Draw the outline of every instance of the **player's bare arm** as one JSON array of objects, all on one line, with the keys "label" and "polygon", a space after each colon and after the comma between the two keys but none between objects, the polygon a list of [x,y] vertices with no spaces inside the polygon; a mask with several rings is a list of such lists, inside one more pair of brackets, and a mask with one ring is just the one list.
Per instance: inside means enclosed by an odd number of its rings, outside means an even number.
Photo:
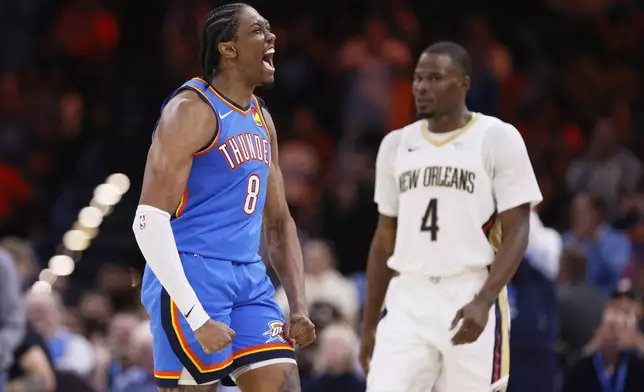
[{"label": "player's bare arm", "polygon": [[377,325],[380,319],[382,308],[389,283],[393,276],[393,271],[387,265],[387,260],[393,255],[396,240],[397,222],[397,218],[387,216],[380,214],[377,228],[373,238],[368,257],[367,276],[367,287],[366,300],[363,313],[363,322],[361,346],[359,356],[359,360],[366,374],[369,370],[369,364],[373,351],[375,340],[375,333]]},{"label": "player's bare arm", "polygon": [[527,203],[503,212],[498,216],[503,230],[503,236],[501,243],[491,267],[490,274],[481,289],[477,295],[479,299],[491,307],[494,303],[503,289],[511,280],[520,264],[525,252],[527,248],[530,228],[530,204]]},{"label": "player's bare arm", "polygon": [[530,221],[530,204],[524,204],[503,212],[498,216],[503,230],[503,238],[490,269],[490,273],[488,277],[474,300],[460,310],[457,314],[452,324],[452,328],[456,327],[458,321],[462,319],[463,323],[452,339],[454,345],[471,343],[478,339],[487,324],[490,309],[494,304],[504,287],[509,283],[520,264],[528,244]]},{"label": "player's bare arm", "polygon": [[163,110],[147,159],[139,205],[133,227],[138,244],[148,264],[179,309],[190,324],[206,353],[216,352],[231,343],[234,333],[229,327],[224,324],[210,320],[187,279],[180,260],[169,220],[179,203],[186,185],[192,164],[193,154],[205,146],[213,138],[217,125],[217,120],[212,111],[194,92],[184,91],[173,98]]},{"label": "player's bare arm", "polygon": [[503,233],[487,278],[473,301],[458,311],[452,323],[453,329],[462,318],[462,325],[452,339],[454,344],[466,344],[477,340],[487,323],[489,311],[504,288],[512,278],[522,260],[528,244],[530,225],[530,206],[540,202],[542,198],[523,139],[515,127],[504,123],[488,134],[489,155],[493,169],[493,189],[499,214],[498,219]]},{"label": "player's bare arm", "polygon": [[168,102],[162,113],[147,159],[140,202],[140,204],[150,205],[172,214],[178,205],[186,185],[192,164],[193,154],[207,144],[212,138],[217,125],[217,120],[212,111],[194,92],[186,91],[180,93]]},{"label": "player's bare arm", "polygon": [[266,110],[262,109],[270,133],[271,143],[271,157],[266,202],[263,214],[264,233],[269,253],[269,259],[283,286],[289,303],[290,313],[289,321],[285,325],[284,332],[286,336],[300,346],[307,346],[315,340],[315,329],[308,317],[308,308],[304,288],[304,278],[302,254],[295,223],[290,214],[285,196],[283,178],[278,162],[278,145],[275,127],[270,113]]}]

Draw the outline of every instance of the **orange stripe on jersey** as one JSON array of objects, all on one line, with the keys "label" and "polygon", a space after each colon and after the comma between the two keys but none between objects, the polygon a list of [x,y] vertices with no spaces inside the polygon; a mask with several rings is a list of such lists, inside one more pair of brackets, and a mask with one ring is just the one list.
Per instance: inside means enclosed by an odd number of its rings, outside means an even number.
[{"label": "orange stripe on jersey", "polygon": [[217,97],[224,103],[232,109],[236,111],[241,114],[246,115],[250,112],[251,106],[249,106],[246,110],[242,109],[237,105],[233,102],[224,96],[219,93],[210,85],[204,80],[200,78],[194,78],[191,80],[201,81],[204,85],[208,85],[208,89]]},{"label": "orange stripe on jersey", "polygon": [[154,370],[154,377],[162,379],[179,379],[181,374],[181,372],[176,372],[160,371]]},{"label": "orange stripe on jersey", "polygon": [[175,217],[180,217],[183,213],[183,211],[188,200],[188,190],[187,185],[184,190],[183,194],[177,207],[175,211]]},{"label": "orange stripe on jersey", "polygon": [[179,340],[180,345],[185,354],[187,355],[190,360],[201,373],[209,373],[222,370],[229,366],[231,366],[233,362],[233,358],[232,356],[219,363],[209,365],[205,365],[193,351],[187,341],[181,329],[178,309],[175,303],[172,300],[170,303],[171,309],[172,325],[175,333]]},{"label": "orange stripe on jersey", "polygon": [[[215,112],[216,121],[217,125],[216,126],[215,135],[211,142],[206,146],[202,148],[193,154],[195,156],[199,156],[204,154],[211,150],[215,145],[219,137],[220,129],[220,122]],[[186,85],[185,88],[195,92],[202,98],[209,103],[213,111],[216,109],[209,97],[196,87],[190,85]]]},{"label": "orange stripe on jersey", "polygon": [[[213,149],[219,139],[221,132],[220,120],[218,117],[216,120],[217,124],[216,126],[215,135],[210,144],[209,144],[193,154],[195,156],[200,156],[205,154]],[[214,115],[217,116],[217,114]]]},{"label": "orange stripe on jersey", "polygon": [[210,104],[213,109],[215,108],[215,107],[210,99],[204,92],[193,86],[189,85],[185,85],[185,88],[190,89],[190,90],[195,92],[199,95]]}]

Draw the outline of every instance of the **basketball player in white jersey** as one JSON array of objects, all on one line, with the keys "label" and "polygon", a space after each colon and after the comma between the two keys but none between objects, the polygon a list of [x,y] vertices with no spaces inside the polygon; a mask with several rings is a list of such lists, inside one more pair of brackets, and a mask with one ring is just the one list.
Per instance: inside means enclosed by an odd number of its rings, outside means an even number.
[{"label": "basketball player in white jersey", "polygon": [[[442,42],[428,47],[420,57],[415,70],[413,88],[419,121],[388,134],[382,142],[377,159],[375,197],[381,217],[370,250],[367,273],[367,290],[360,360],[367,374],[367,392],[484,392],[504,390],[509,376],[509,313],[505,288],[520,263],[528,243],[530,207],[539,203],[542,198],[523,140],[516,128],[496,118],[468,111],[465,102],[472,71],[471,60],[466,50],[454,43]],[[380,320],[384,300],[387,315]]]}]

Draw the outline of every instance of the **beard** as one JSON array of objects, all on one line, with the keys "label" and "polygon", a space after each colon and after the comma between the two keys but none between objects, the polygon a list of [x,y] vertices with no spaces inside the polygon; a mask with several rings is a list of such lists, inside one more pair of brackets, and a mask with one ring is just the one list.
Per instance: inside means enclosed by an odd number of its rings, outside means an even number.
[{"label": "beard", "polygon": [[429,111],[427,112],[417,112],[416,115],[416,119],[419,120],[427,119],[427,120],[431,119],[435,116],[435,112],[433,111]]}]

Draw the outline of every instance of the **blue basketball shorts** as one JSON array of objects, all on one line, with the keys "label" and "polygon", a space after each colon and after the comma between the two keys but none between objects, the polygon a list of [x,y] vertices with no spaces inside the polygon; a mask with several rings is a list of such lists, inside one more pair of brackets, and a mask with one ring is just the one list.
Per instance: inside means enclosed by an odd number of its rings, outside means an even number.
[{"label": "blue basketball shorts", "polygon": [[198,298],[211,319],[225,323],[237,333],[232,344],[219,353],[205,354],[186,320],[151,270],[146,266],[142,288],[142,301],[150,317],[154,356],[155,378],[159,387],[174,388],[178,385],[199,385],[210,384],[229,376],[233,379],[251,369],[277,362],[295,362],[294,346],[283,338],[284,315],[273,299],[274,288],[267,275],[263,262],[241,263],[210,259],[191,254],[180,254],[185,273]]}]

